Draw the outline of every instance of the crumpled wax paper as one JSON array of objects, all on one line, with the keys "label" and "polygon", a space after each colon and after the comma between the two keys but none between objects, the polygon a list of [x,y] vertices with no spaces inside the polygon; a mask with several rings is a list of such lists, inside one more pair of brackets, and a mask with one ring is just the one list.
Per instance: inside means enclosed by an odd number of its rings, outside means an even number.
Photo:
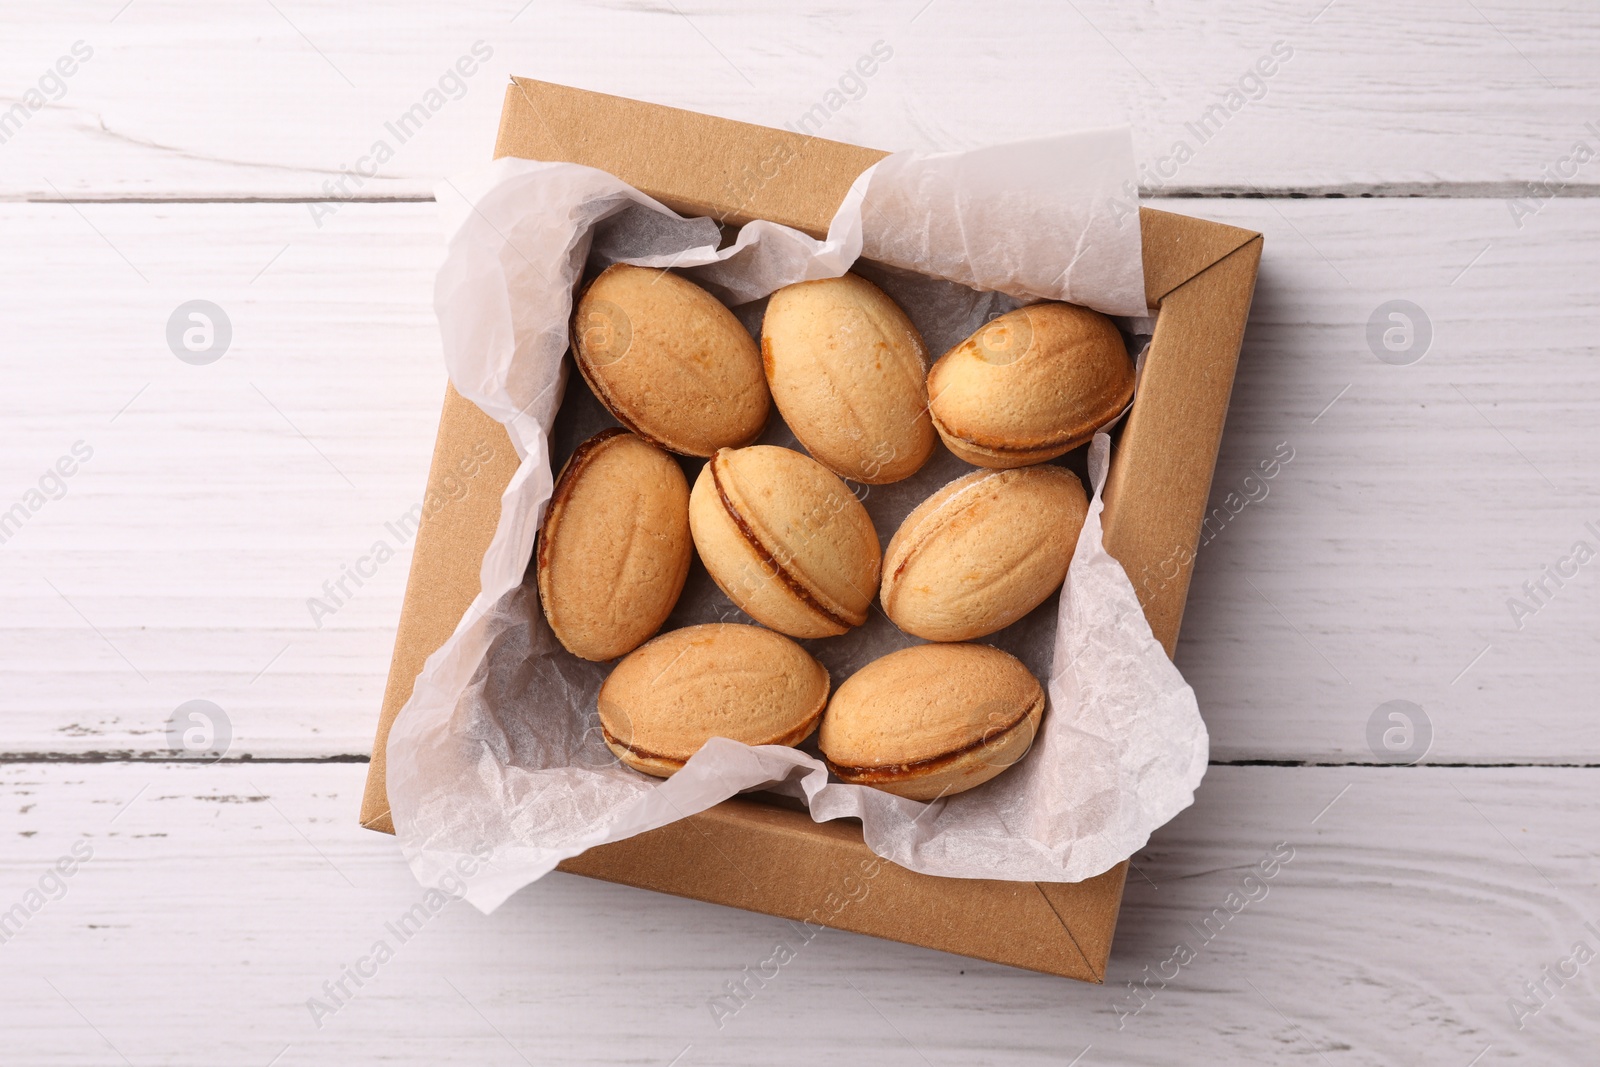
[{"label": "crumpled wax paper", "polygon": [[[1070,300],[1116,315],[1145,314],[1137,213],[1114,209],[1134,168],[1129,134],[1122,130],[1068,135],[964,153],[890,156],[856,180],[823,241],[765,221],[749,223],[726,249],[712,220],[683,218],[607,173],[571,164],[505,159],[438,189],[450,242],[435,292],[448,373],[457,390],[505,425],[522,462],[503,494],[501,520],[481,566],[482,590],[447,642],[429,658],[389,735],[386,786],[397,836],[419,881],[434,887],[474,870],[461,895],[486,912],[569,856],[679,820],[741,792],[764,789],[803,801],[814,819],[860,818],[871,850],[912,870],[940,876],[1071,882],[1101,873],[1138,849],[1155,829],[1189,804],[1207,763],[1208,739],[1192,692],[1151,634],[1128,577],[1102,547],[1100,513],[1110,438],[1098,434],[1087,456],[1093,499],[1063,590],[1025,618],[983,641],[1013,652],[1047,683],[1049,705],[1032,750],[1020,763],[984,786],[928,804],[829,780],[812,742],[798,749],[713,739],[670,780],[647,777],[621,765],[602,742],[595,696],[610,666],[580,661],[559,647],[524,579],[558,459],[611,420],[576,377],[569,391],[564,360],[574,289],[585,272],[616,261],[676,269],[721,296],[754,331],[766,295],[784,284],[858,270],[885,288],[920,328],[934,358],[992,316],[1041,298]],[[918,475],[892,486],[857,487],[884,544],[917,502],[970,468],[941,448]],[[876,611],[868,624],[842,637],[802,642],[840,682],[867,661],[916,642]],[[697,564],[667,629],[708,621],[746,621]],[[762,442],[799,447],[776,413]]]}]

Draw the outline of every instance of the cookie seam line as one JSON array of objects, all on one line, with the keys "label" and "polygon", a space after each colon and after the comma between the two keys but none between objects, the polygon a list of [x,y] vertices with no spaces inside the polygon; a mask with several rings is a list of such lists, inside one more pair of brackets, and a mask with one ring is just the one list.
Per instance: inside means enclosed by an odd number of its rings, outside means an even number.
[{"label": "cookie seam line", "polygon": [[901,779],[925,769],[939,769],[934,765],[951,763],[963,756],[1004,738],[1015,730],[1031,716],[1035,707],[1039,707],[1041,718],[1044,710],[1045,696],[1041,693],[1038,699],[1030,702],[1017,719],[997,732],[940,755],[877,767],[857,766],[836,764],[830,757],[826,759],[829,769],[843,780],[850,781],[849,775],[878,775],[889,773]]},{"label": "cookie seam line", "polygon": [[780,564],[750,524],[733,504],[724,486],[715,454],[707,465],[713,484],[724,510],[746,543],[756,554],[760,562],[771,569],[784,586],[808,608],[830,623],[848,630],[854,625],[820,602],[817,596],[800,581],[799,577]]}]

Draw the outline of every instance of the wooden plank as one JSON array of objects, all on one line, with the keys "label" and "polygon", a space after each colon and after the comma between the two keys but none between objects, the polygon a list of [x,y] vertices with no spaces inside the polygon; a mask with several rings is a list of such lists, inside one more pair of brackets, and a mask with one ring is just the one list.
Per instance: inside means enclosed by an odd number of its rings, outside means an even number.
[{"label": "wooden plank", "polygon": [[[1355,204],[1322,202],[1205,205],[1221,221],[1247,222],[1266,234],[1266,251],[1212,496],[1213,509],[1269,493],[1231,517],[1225,509],[1200,553],[1177,661],[1196,688],[1213,737],[1213,759],[1253,759],[1288,750],[1316,760],[1371,760],[1367,726],[1382,704],[1402,699],[1420,705],[1434,727],[1430,760],[1593,763],[1600,744],[1589,666],[1600,652],[1600,569],[1569,558],[1578,540],[1600,550],[1600,500],[1592,474],[1600,440],[1600,384],[1592,372],[1596,342],[1584,328],[1597,264],[1600,212],[1586,202],[1556,203],[1520,233],[1503,221],[1496,201]],[[1395,366],[1375,356],[1367,324],[1392,300],[1413,300],[1431,323],[1432,345],[1416,363]],[[1295,455],[1274,480],[1260,477],[1282,444]],[[1542,576],[1564,558],[1577,575],[1555,582]],[[1543,581],[1545,591],[1530,598],[1523,583]],[[1513,597],[1537,614],[1512,613]]]},{"label": "wooden plank", "polygon": [[[194,698],[215,701],[231,721],[236,751],[265,756],[368,752],[411,552],[406,514],[420,502],[444,380],[430,300],[439,248],[431,205],[354,206],[319,233],[291,205],[10,206],[2,214],[9,239],[0,250],[7,389],[0,401],[0,510],[25,500],[44,472],[81,440],[93,456],[0,545],[0,660],[6,675],[0,752],[168,752],[164,724],[177,705]],[[232,344],[214,364],[186,365],[167,347],[167,323],[177,306],[196,297],[216,302],[232,322]],[[374,573],[359,585],[343,576],[357,566]],[[378,563],[380,540],[394,555]]]},{"label": "wooden plank", "polygon": [[[429,297],[439,250],[430,205],[353,205],[318,232],[289,205],[82,205],[12,205],[0,211],[11,241],[0,252],[0,307],[11,326],[3,347],[9,388],[0,402],[0,502],[9,508],[79,438],[96,448],[61,499],[49,503],[0,549],[0,657],[11,683],[0,696],[0,752],[166,751],[163,722],[181,701],[211,699],[231,716],[237,754],[311,756],[367,753],[399,612],[410,541],[318,629],[306,605],[412,507],[423,485],[443,386]],[[1514,621],[1506,603],[1558,562],[1600,517],[1591,470],[1600,445],[1600,386],[1592,377],[1595,249],[1600,246],[1600,203],[1560,200],[1518,232],[1491,201],[1348,201],[1209,201],[1185,207],[1267,234],[1266,253],[1210,503],[1228,515],[1200,551],[1177,661],[1198,691],[1217,759],[1372,760],[1366,725],[1382,703],[1400,698],[1420,704],[1435,728],[1431,759],[1458,761],[1597,762],[1600,740],[1589,689],[1600,632],[1596,568],[1585,565],[1532,614]],[[234,310],[235,348],[210,367],[181,364],[164,345],[165,319],[180,302],[199,295]],[[1367,345],[1366,322],[1382,302],[1416,300],[1433,322],[1432,350],[1410,367],[1381,363]],[[1268,480],[1259,471],[1283,443],[1294,455]],[[147,285],[90,226],[94,225],[153,280]]]},{"label": "wooden plank", "polygon": [[[1145,187],[1170,191],[1279,187],[1417,191],[1461,182],[1507,195],[1558,164],[1578,138],[1598,147],[1594,50],[1600,35],[1600,12],[1566,3],[1468,4],[1430,0],[1393,8],[1267,0],[1221,13],[1206,5],[1019,4],[1002,18],[976,0],[939,0],[870,12],[755,10],[728,1],[693,9],[633,1],[594,8],[573,3],[371,4],[309,0],[203,11],[141,0],[130,7],[50,6],[20,13],[7,25],[8,108],[31,88],[52,99],[8,134],[0,197],[427,196],[438,179],[487,159],[507,78],[518,74],[774,126],[806,123],[807,132],[870,147],[948,149],[1127,119],[1135,128]],[[1593,192],[1600,163],[1590,163],[1571,179]],[[57,83],[49,73],[64,55],[75,73]],[[80,40],[92,56],[78,64],[70,51]]]},{"label": "wooden plank", "polygon": [[[1241,10],[1014,4],[1004,20],[970,0],[793,14],[731,5],[354,5],[315,0],[211,10],[122,2],[13,11],[6,30],[0,199],[325,198],[309,205],[0,206],[1,515],[64,458],[74,474],[0,546],[0,754],[169,753],[164,722],[179,702],[204,697],[225,708],[239,757],[351,758],[369,745],[411,546],[389,528],[418,501],[443,388],[429,298],[439,252],[431,204],[351,205],[346,198],[426,197],[440,177],[485,161],[508,75],[523,74],[741,119],[876,147],[955,148],[1127,117],[1150,193],[1272,190],[1480,197],[1456,202],[1167,201],[1170,206],[1265,232],[1266,256],[1211,501],[1222,513],[1196,564],[1178,662],[1198,690],[1219,760],[1373,761],[1368,725],[1391,699],[1422,705],[1438,762],[1600,763],[1590,692],[1600,630],[1594,566],[1552,580],[1579,538],[1600,546],[1593,464],[1600,424],[1592,332],[1600,163],[1585,164],[1549,205],[1509,203],[1584,142],[1600,147],[1594,56],[1600,13],[1546,0],[1518,7],[1425,0],[1402,9],[1264,0]],[[25,904],[26,924],[1,928],[0,1011],[9,1062],[757,1063],[793,1047],[812,1060],[979,1063],[1320,1062],[1585,1063],[1597,1040],[1594,967],[1562,980],[1576,944],[1600,951],[1593,768],[1213,768],[1196,803],[1135,856],[1106,987],[1095,988],[833,931],[804,936],[775,919],[556,874],[487,918],[452,904],[403,944],[387,927],[423,899],[388,840],[354,827],[364,766],[0,763],[0,918]],[[167,317],[197,297],[226,308],[235,338],[216,364],[186,366],[167,349]],[[1396,298],[1422,306],[1434,333],[1424,359],[1383,363],[1368,344],[1368,319]],[[394,554],[317,625],[306,604],[381,538]],[[1214,109],[1279,42],[1293,50],[1232,112]],[[849,100],[827,95],[879,40],[888,52]],[[398,950],[359,990],[343,974],[384,938]],[[60,900],[45,871],[89,847]],[[92,53],[60,84],[47,75],[80,40]],[[781,937],[797,950],[773,978],[754,981]],[[1287,847],[1295,857],[1262,882],[1244,875]],[[58,99],[7,123],[31,87]],[[427,96],[464,56],[473,72]],[[355,180],[381,140],[394,155]],[[318,1027],[307,998],[337,1007]]]},{"label": "wooden plank", "polygon": [[[403,942],[388,927],[422,899],[389,839],[354,827],[360,766],[10,765],[0,767],[0,907],[11,909],[76,842],[93,853],[1,948],[0,1007],[11,1060],[45,1065],[172,1062],[314,1064],[389,1062],[741,1064],[771,1059],[773,1048],[888,1063],[1065,1064],[1091,1046],[1079,1063],[1223,1062],[1470,1063],[1561,1063],[1582,1063],[1600,1034],[1593,964],[1559,987],[1543,976],[1581,942],[1598,949],[1600,857],[1582,834],[1594,809],[1593,769],[1213,768],[1196,803],[1137,854],[1106,986],[1094,987],[832,930],[802,937],[782,920],[556,874],[484,918],[462,904],[447,905]],[[340,1000],[325,991],[384,940],[393,956]],[[783,939],[795,954],[758,985],[751,979]],[[735,1011],[715,999],[742,980],[751,992]],[[1539,1005],[1518,1030],[1508,997]],[[1181,941],[1196,951],[1191,963],[1163,966]],[[1522,982],[1545,982],[1550,995],[1532,1001]],[[314,1020],[310,997],[337,1010]],[[1155,973],[1144,1000],[1128,988]],[[1289,857],[1261,878],[1259,863]]]}]

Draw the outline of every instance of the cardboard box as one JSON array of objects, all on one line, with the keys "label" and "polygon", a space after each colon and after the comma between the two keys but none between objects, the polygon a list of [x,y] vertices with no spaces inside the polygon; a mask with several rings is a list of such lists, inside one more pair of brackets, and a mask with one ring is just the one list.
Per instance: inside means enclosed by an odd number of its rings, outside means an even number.
[{"label": "cardboard box", "polygon": [[[805,813],[740,797],[668,827],[589,851],[560,865],[564,871],[1095,982],[1103,980],[1128,864],[1079,883],[1036,883],[938,878],[916,874],[873,856],[853,820],[816,824]],[[1154,633],[1171,655],[1177,637],[1261,250],[1260,234],[1145,208],[1140,215],[1148,304],[1159,312],[1138,395],[1121,433],[1106,489],[1105,544],[1134,580]],[[708,215],[733,226],[762,217],[821,237],[854,178],[885,153],[526,79],[516,79],[507,91],[496,155],[574,162],[606,170],[686,215]],[[488,441],[494,458],[478,467],[469,496],[425,518],[419,531],[361,812],[362,826],[393,833],[384,780],[387,733],[427,656],[444,642],[478,591],[480,562],[498,521],[500,493],[516,468],[516,457],[501,426],[450,389],[446,395],[429,482],[430,493]]]}]

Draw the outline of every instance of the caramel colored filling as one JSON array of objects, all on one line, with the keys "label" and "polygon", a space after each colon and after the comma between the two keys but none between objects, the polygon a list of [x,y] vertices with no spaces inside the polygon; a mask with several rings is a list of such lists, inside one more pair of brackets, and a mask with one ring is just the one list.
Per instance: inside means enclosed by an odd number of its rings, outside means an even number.
[{"label": "caramel colored filling", "polygon": [[798,599],[809,608],[834,625],[846,630],[851,629],[851,623],[819,602],[806,586],[789,570],[779,563],[763,543],[755,531],[734,506],[723,485],[715,455],[709,465],[712,481],[724,510],[764,566]]},{"label": "caramel colored filling", "polygon": [[[601,722],[602,737],[607,743],[623,750],[640,759],[666,763],[680,769],[688,760],[684,758],[654,753],[623,741],[617,737]],[[807,718],[805,722],[788,734],[768,741],[758,742],[745,742],[752,746],[768,744],[787,745],[791,747],[810,735],[821,715],[822,709],[818,708],[817,712]]]},{"label": "caramel colored filling", "polygon": [[642,760],[656,761],[670,764],[677,768],[681,768],[686,763],[685,759],[653,753],[617,739],[602,723],[601,727],[603,738],[609,745],[619,748]]},{"label": "caramel colored filling", "polygon": [[840,765],[829,759],[824,759],[830,770],[841,779],[852,784],[874,784],[927,775],[942,770],[964,757],[985,747],[997,745],[1027,721],[1036,707],[1042,704],[1042,697],[1039,702],[1029,705],[1017,720],[995,733],[984,736],[969,744],[935,757],[895,764],[885,764],[872,767]]}]

